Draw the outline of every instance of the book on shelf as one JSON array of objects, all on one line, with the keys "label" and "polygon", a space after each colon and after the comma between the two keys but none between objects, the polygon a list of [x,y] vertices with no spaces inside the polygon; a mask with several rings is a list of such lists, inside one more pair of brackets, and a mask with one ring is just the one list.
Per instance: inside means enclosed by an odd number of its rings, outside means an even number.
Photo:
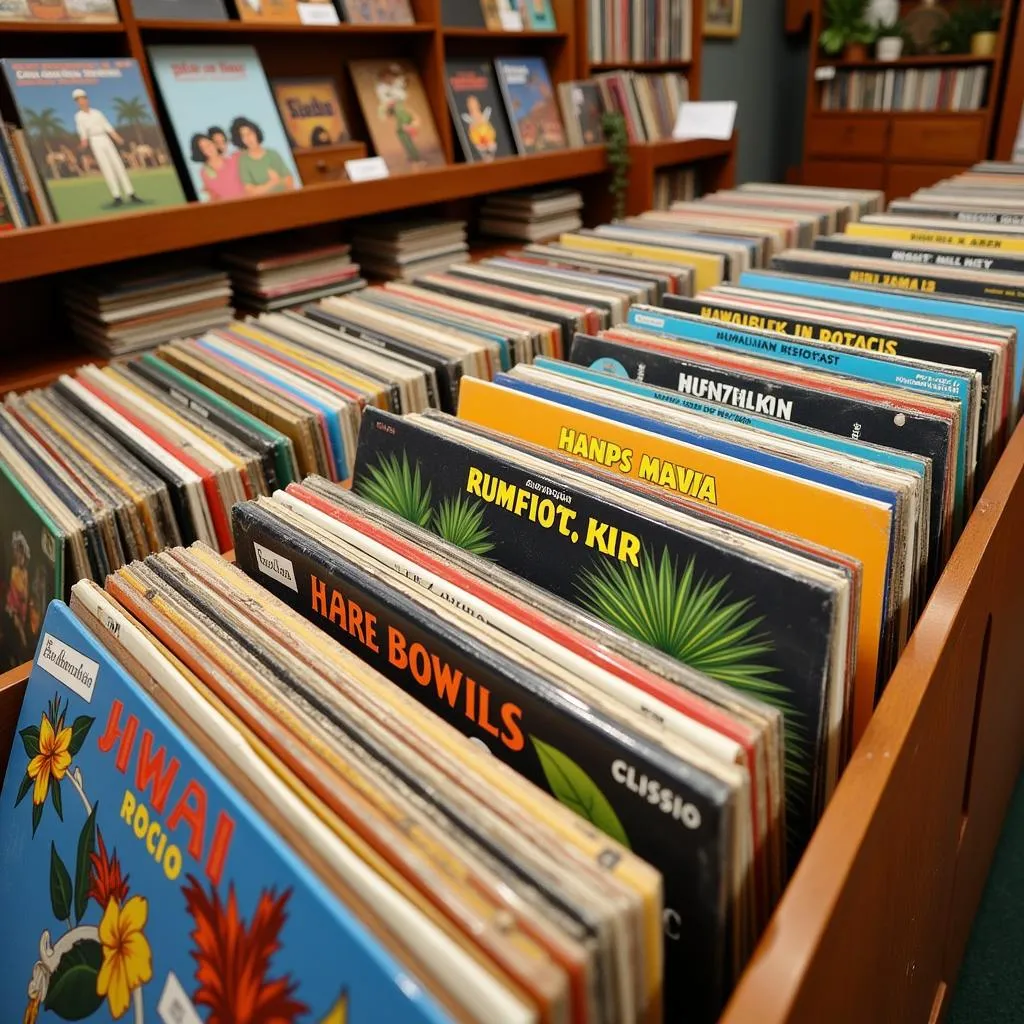
[{"label": "book on shelf", "polygon": [[181,161],[187,168],[196,198],[204,202],[284,192],[301,187],[302,182],[265,73],[255,49],[248,46],[154,46],[149,48],[150,65],[177,142]]},{"label": "book on shelf", "polygon": [[77,23],[113,23],[118,21],[118,11],[114,0],[31,0],[3,0],[0,4],[0,23],[7,21],[66,22],[70,25]]},{"label": "book on shelf", "polygon": [[132,7],[135,17],[141,19],[200,21],[227,21],[229,16],[224,0],[134,0]]},{"label": "book on shelf", "polygon": [[271,85],[286,135],[293,151],[303,151],[350,141],[350,135],[334,80],[328,77],[271,79]]},{"label": "book on shelf", "polygon": [[413,63],[402,59],[349,61],[349,67],[358,100],[377,155],[384,159],[392,173],[403,173],[431,166],[445,165],[445,156],[422,80]]},{"label": "book on shelf", "polygon": [[448,59],[445,63],[446,87],[449,108],[464,158],[467,162],[488,162],[496,158],[512,156],[516,151],[509,127],[504,104],[497,82],[493,65],[489,62],[469,59]]},{"label": "book on shelf", "polygon": [[414,24],[416,19],[409,0],[338,0],[345,22],[355,24]]},{"label": "book on shelf", "polygon": [[604,142],[604,132],[602,122],[604,108],[600,88],[594,80],[581,80],[562,83],[558,86],[558,94],[564,123],[569,144],[573,146],[595,145]]},{"label": "book on shelf", "polygon": [[522,155],[566,148],[567,142],[557,100],[544,59],[540,57],[510,58],[495,59],[495,68],[518,151]]},{"label": "book on shelf", "polygon": [[12,190],[8,200],[24,227],[48,219],[64,222],[116,215],[121,212],[178,205],[186,200],[160,125],[152,107],[136,60],[113,58],[104,60],[0,60],[24,135],[6,130],[0,144],[4,151],[0,166],[5,191]]},{"label": "book on shelf", "polygon": [[685,63],[692,59],[693,0],[587,0],[587,17],[589,58],[592,64],[636,63],[650,61]]},{"label": "book on shelf", "polygon": [[644,73],[624,71],[598,74],[594,79],[601,96],[604,110],[619,113],[623,116],[629,141],[633,143],[651,142],[671,139],[681,105],[688,99],[689,91],[687,77],[677,73]]}]

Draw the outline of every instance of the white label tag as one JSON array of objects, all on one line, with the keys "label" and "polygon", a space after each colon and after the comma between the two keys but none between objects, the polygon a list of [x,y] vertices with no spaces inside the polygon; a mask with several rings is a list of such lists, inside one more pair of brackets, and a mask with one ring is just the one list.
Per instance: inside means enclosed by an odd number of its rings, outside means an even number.
[{"label": "white label tag", "polygon": [[308,25],[335,25],[340,24],[338,13],[332,3],[321,3],[299,2],[297,5],[300,23]]},{"label": "white label tag", "polygon": [[157,1006],[157,1013],[163,1024],[203,1024],[200,1016],[174,973],[169,971],[166,979],[162,993]]},{"label": "white label tag", "polygon": [[354,182],[359,182],[389,177],[389,168],[382,157],[377,156],[345,161],[344,165],[348,178]]},{"label": "white label tag", "polygon": [[503,31],[523,31],[524,27],[522,16],[519,11],[514,9],[510,10],[501,9],[499,13],[501,23]]},{"label": "white label tag", "polygon": [[291,561],[257,543],[253,542],[258,565],[261,572],[265,575],[275,579],[284,584],[297,593],[298,589],[294,573],[293,565]]},{"label": "white label tag", "polygon": [[90,659],[48,633],[43,636],[37,661],[38,666],[86,701],[91,702],[100,664]]},{"label": "white label tag", "polygon": [[735,101],[691,101],[680,105],[672,137],[677,140],[708,139],[725,141],[732,137],[738,105]]},{"label": "white label tag", "polygon": [[815,69],[814,76],[815,81],[826,81],[834,79],[836,75],[836,68],[833,66],[822,66]]}]

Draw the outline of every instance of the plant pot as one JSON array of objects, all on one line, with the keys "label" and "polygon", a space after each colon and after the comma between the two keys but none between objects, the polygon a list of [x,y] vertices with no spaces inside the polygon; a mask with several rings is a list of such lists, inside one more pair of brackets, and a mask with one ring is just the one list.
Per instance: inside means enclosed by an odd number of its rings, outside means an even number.
[{"label": "plant pot", "polygon": [[892,37],[882,37],[877,40],[875,51],[877,60],[888,62],[898,60],[902,54],[904,42],[902,38],[898,36]]},{"label": "plant pot", "polygon": [[995,54],[998,35],[994,31],[976,33],[971,36],[971,55],[978,57],[989,57]]},{"label": "plant pot", "polygon": [[868,52],[864,43],[848,43],[845,48],[843,55],[845,60],[852,61],[864,61],[868,59]]}]

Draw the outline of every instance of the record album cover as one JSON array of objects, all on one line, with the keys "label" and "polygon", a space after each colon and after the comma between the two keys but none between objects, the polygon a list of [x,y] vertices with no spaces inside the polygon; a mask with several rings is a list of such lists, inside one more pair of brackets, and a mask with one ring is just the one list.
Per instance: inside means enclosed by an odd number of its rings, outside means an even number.
[{"label": "record album cover", "polygon": [[[344,1023],[362,1018],[440,1023],[448,1017],[407,973],[221,774],[201,747],[212,742],[201,730],[187,736],[64,604],[54,601],[48,609],[18,725],[21,741],[12,756],[0,799],[0,912],[5,922],[4,955],[0,960],[0,1019],[14,1020],[143,1021],[255,1020],[251,991],[260,992],[262,1020]],[[101,624],[120,640],[133,626],[104,616]]]},{"label": "record album cover", "polygon": [[566,148],[567,143],[557,101],[545,61],[541,57],[501,58],[494,62],[512,128],[520,154],[529,154]]},{"label": "record album cover", "polygon": [[292,148],[299,151],[346,142],[350,137],[335,84],[331,78],[274,79],[271,83],[284,128]]},{"label": "record album cover", "polygon": [[359,102],[377,154],[384,159],[392,173],[403,173],[445,163],[444,154],[422,81],[413,64],[406,60],[357,60],[349,63]]},{"label": "record album cover", "polygon": [[346,22],[354,24],[415,24],[415,16],[408,0],[340,0]]},{"label": "record album cover", "polygon": [[515,149],[492,66],[487,61],[459,60],[446,60],[446,88],[449,106],[466,162],[488,162],[496,158],[515,155]]},{"label": "record album cover", "polygon": [[177,205],[186,200],[165,139],[149,100],[136,60],[115,58],[96,60],[2,60],[3,68],[32,156],[58,222],[90,219],[130,211]]},{"label": "record album cover", "polygon": [[248,46],[202,47],[155,46],[149,49],[152,68],[195,192],[202,202],[284,192],[300,187],[302,183],[256,49]]}]

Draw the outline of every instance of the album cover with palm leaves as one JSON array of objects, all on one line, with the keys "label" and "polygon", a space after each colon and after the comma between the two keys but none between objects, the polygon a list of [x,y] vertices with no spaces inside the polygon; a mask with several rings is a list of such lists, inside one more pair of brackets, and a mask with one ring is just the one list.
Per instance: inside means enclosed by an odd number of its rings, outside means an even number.
[{"label": "album cover with palm leaves", "polygon": [[820,812],[822,775],[827,755],[827,692],[837,594],[818,580],[798,576],[789,565],[720,543],[711,524],[694,518],[692,530],[669,524],[655,503],[621,491],[621,501],[598,496],[585,476],[539,454],[530,456],[507,445],[502,456],[485,452],[474,438],[475,429],[446,416],[443,421],[465,435],[459,443],[432,430],[430,417],[402,417],[367,409],[361,427],[353,487],[358,494],[590,612],[629,635],[714,678],[777,706],[785,714],[787,831],[792,864],[804,848]]},{"label": "album cover with palm leaves", "polygon": [[65,604],[53,600],[47,611],[18,723],[19,742],[11,755],[0,799],[0,918],[5,924],[0,963],[0,1020],[5,1022],[108,1021],[230,1021],[273,1024],[342,1024],[363,1020],[442,1024],[449,1016],[318,879],[214,767],[199,745],[178,727]]},{"label": "album cover with palm leaves", "polygon": [[[666,998],[688,1008],[694,1020],[712,1020],[720,1010],[727,980],[728,902],[739,788],[734,777],[717,766],[714,773],[682,759],[506,651],[481,640],[460,616],[395,587],[364,560],[348,559],[273,511],[272,505],[249,501],[232,509],[236,564],[252,578],[464,734],[485,745],[492,754],[656,868],[665,878],[665,907],[686,924],[666,945]],[[466,530],[460,510],[451,508],[452,526]]]}]

